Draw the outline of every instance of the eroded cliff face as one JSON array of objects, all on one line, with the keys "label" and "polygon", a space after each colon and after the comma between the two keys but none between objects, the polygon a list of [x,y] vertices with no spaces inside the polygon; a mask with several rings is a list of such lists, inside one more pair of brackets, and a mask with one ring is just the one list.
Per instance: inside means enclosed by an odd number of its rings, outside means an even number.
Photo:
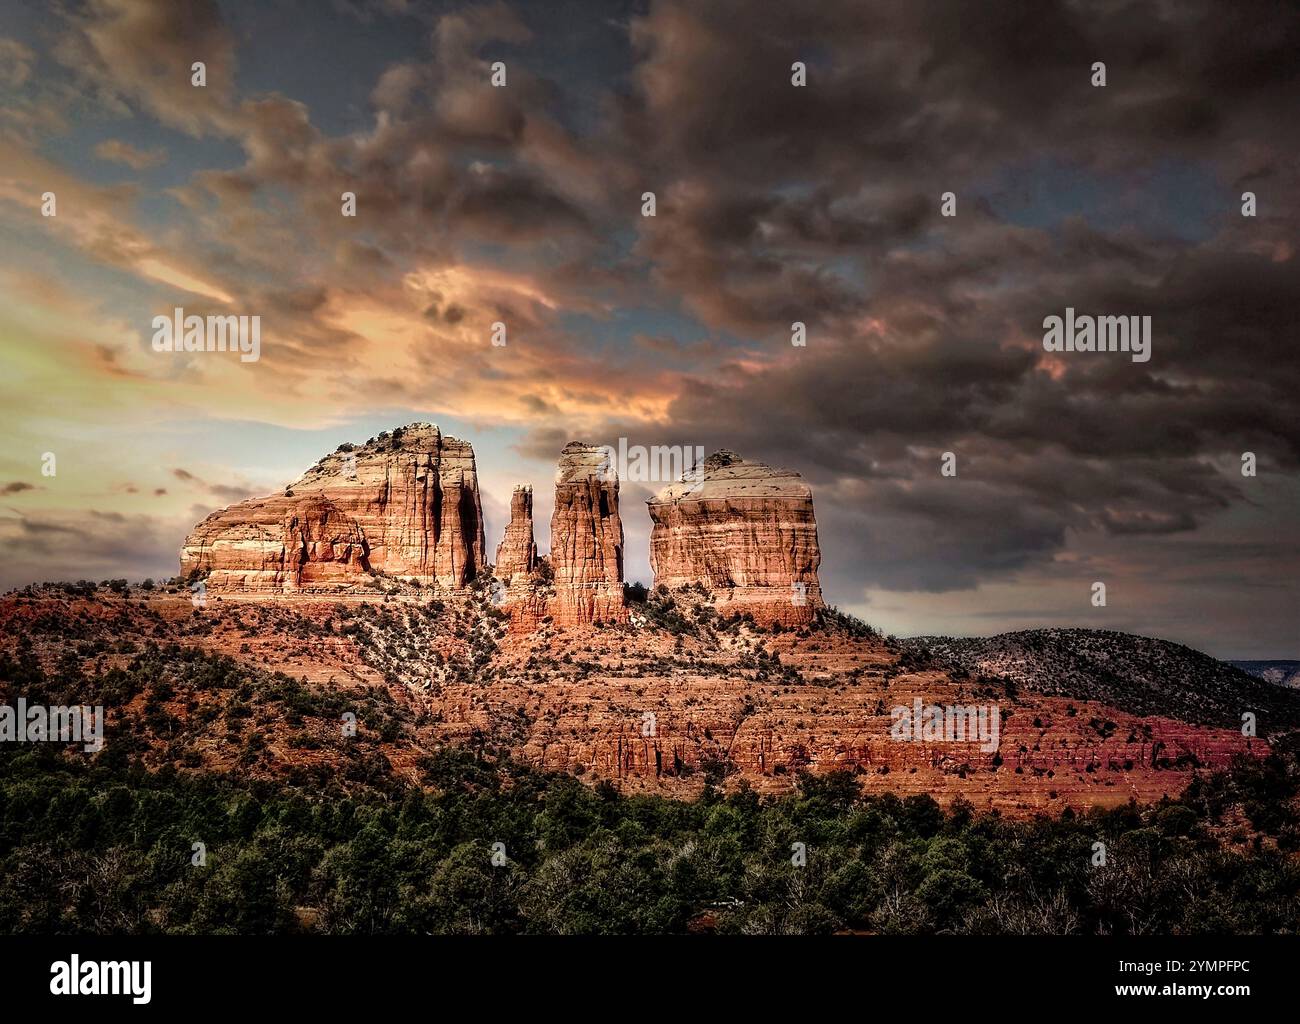
[{"label": "eroded cliff face", "polygon": [[511,503],[511,517],[503,539],[497,550],[495,569],[495,576],[508,587],[518,578],[525,579],[538,567],[538,554],[534,536],[533,509],[533,494],[531,486],[517,486],[513,493]]},{"label": "eroded cliff face", "polygon": [[706,459],[698,472],[664,489],[647,503],[653,523],[650,557],[656,586],[665,585],[671,590],[699,583],[708,591],[720,615],[751,613],[759,624],[797,626],[810,622],[823,604],[817,572],[821,560],[811,490],[796,473],[745,460],[732,451],[720,451]]},{"label": "eroded cliff face", "polygon": [[344,445],[320,461],[278,495],[244,501],[212,514],[187,536],[180,558],[181,576],[203,575],[210,591],[262,593],[345,590],[368,586],[374,573],[446,588],[464,587],[484,565],[485,541],[473,448],[466,442],[443,436],[435,425],[420,422],[379,436],[361,446]]},{"label": "eroded cliff face", "polygon": [[551,523],[550,565],[554,575],[554,595],[548,606],[548,613],[559,626],[626,620],[623,590],[623,531],[619,510],[619,482],[604,448],[571,441],[561,453],[556,478],[555,505]]},{"label": "eroded cliff face", "polygon": [[283,563],[276,574],[282,583],[287,580],[295,589],[311,589],[318,586],[348,586],[359,577],[369,574],[368,546],[358,524],[323,495],[310,495],[287,513],[283,529]]}]

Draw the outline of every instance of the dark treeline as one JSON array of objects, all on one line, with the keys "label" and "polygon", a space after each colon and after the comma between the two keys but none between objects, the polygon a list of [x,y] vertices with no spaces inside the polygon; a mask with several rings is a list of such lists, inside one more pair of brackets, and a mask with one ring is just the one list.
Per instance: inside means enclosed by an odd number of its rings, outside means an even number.
[{"label": "dark treeline", "polygon": [[[71,759],[45,746],[0,750],[0,930],[7,933],[653,933],[715,930],[724,933],[824,933],[847,929],[879,933],[1281,933],[1300,928],[1295,761],[1277,755],[1196,780],[1177,801],[1014,822],[956,804],[946,812],[929,797],[863,796],[852,775],[800,776],[797,793],[776,800],[710,790],[697,802],[633,796],[450,749],[425,759],[424,786],[342,792],[166,768],[159,772]],[[206,864],[193,865],[195,843],[205,844]]]}]

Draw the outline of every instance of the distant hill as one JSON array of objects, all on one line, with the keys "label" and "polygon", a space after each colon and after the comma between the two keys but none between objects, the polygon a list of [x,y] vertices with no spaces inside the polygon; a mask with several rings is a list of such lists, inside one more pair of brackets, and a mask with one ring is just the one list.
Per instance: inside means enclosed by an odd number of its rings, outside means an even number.
[{"label": "distant hill", "polygon": [[1300,688],[1300,660],[1249,660],[1226,662],[1253,676],[1273,684],[1291,688]]},{"label": "distant hill", "polygon": [[[1192,722],[1222,726],[1240,725],[1242,712],[1256,712],[1260,736],[1300,726],[1300,690],[1290,691],[1196,650],[1172,642],[1113,631],[1081,629],[1038,629],[1005,633],[986,638],[916,637],[900,641],[904,648],[943,667],[1014,681],[1017,686],[1035,693],[1101,701],[1136,715],[1166,715]],[[1300,665],[1294,661],[1256,664]]]}]

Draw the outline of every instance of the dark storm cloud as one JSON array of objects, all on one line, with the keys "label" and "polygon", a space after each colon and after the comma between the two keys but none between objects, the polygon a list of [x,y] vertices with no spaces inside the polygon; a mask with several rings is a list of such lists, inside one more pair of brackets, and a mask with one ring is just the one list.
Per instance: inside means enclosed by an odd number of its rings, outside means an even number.
[{"label": "dark storm cloud", "polygon": [[[633,75],[637,88],[623,101],[625,124],[671,212],[645,225],[645,247],[659,274],[708,321],[743,331],[780,324],[802,302],[809,317],[826,318],[867,298],[866,280],[856,292],[828,279],[825,268],[838,258],[851,260],[864,279],[902,245],[918,242],[935,223],[940,192],[952,190],[962,195],[963,217],[972,209],[971,187],[993,171],[1048,157],[1101,172],[1150,170],[1162,161],[1193,158],[1217,165],[1230,178],[1274,168],[1293,130],[1284,109],[1298,74],[1285,42],[1300,37],[1300,13],[1279,3],[1234,6],[1225,38],[1217,7],[1095,4],[963,5],[944,3],[834,3],[763,8],[727,3],[657,4],[631,28],[641,59]],[[809,63],[809,86],[792,89],[788,70],[795,59]],[[1090,64],[1106,60],[1110,82],[1104,90],[1089,86]],[[1233,66],[1251,67],[1250,75],[1227,75]]]},{"label": "dark storm cloud", "polygon": [[[933,480],[877,481],[844,495],[835,489],[817,489],[819,529],[829,577],[840,592],[853,594],[843,581],[891,589],[938,592],[971,588],[1046,559],[1063,546],[1067,524],[1054,510],[1024,501],[1014,490],[995,484],[977,482],[957,489],[934,474]],[[861,498],[860,505],[846,499]]]},{"label": "dark storm cloud", "polygon": [[[1191,250],[1166,263],[1159,253],[1133,261],[1105,255],[1089,260],[1081,247],[1066,243],[1054,257],[1016,271],[1027,280],[973,305],[953,295],[969,280],[959,268],[950,278],[948,297],[898,288],[871,308],[887,323],[902,318],[908,330],[814,339],[776,366],[686,381],[671,409],[672,433],[799,468],[815,483],[831,487],[818,509],[824,523],[845,542],[827,572],[891,587],[967,586],[986,573],[1007,571],[1060,550],[1069,528],[1093,528],[1116,534],[1188,531],[1245,496],[1237,461],[1241,451],[1257,451],[1263,470],[1294,469],[1300,450],[1300,403],[1295,361],[1285,351],[1300,294],[1295,262]],[[1150,312],[1155,325],[1152,363],[1135,365],[1127,356],[1080,353],[1065,358],[1055,375],[1044,366],[1040,343],[1042,317],[1070,305],[1085,311]],[[958,454],[958,479],[939,479],[939,459],[944,450]],[[1052,280],[1056,260],[1074,266],[1073,285]],[[883,548],[865,540],[883,531],[909,538]],[[835,490],[844,478],[863,482],[856,496]],[[845,511],[856,507],[869,510],[868,523]]]},{"label": "dark storm cloud", "polygon": [[[568,440],[721,446],[802,472],[815,487],[828,594],[852,601],[867,587],[941,591],[1003,580],[1052,565],[1081,534],[1152,547],[1146,573],[1177,565],[1181,542],[1227,511],[1261,507],[1257,488],[1237,471],[1242,451],[1255,451],[1265,477],[1294,472],[1300,459],[1300,363],[1293,351],[1300,312],[1295,101],[1300,10],[1289,2],[976,4],[917,0],[759,4],[730,0],[651,2],[626,19],[625,74],[582,79],[583,68],[608,66],[608,54],[569,53],[566,67],[546,65],[570,14],[499,4],[417,8],[425,52],[394,61],[366,85],[364,128],[331,136],[304,98],[234,93],[234,39],[215,5],[199,5],[193,24],[144,0],[96,0],[71,16],[63,52],[107,104],[137,104],[173,126],[230,140],[244,152],[240,166],[199,172],[172,192],[196,221],[193,241],[226,288],[266,316],[284,338],[266,357],[305,374],[322,364],[372,406],[418,404],[476,383],[517,382],[510,410],[530,426],[518,450],[548,463]],[[459,268],[489,251],[530,275],[525,288],[488,284],[422,295],[416,320],[431,340],[408,375],[357,360],[363,327],[328,316],[334,298],[392,283],[414,268]],[[1078,352],[1049,359],[1041,345],[1044,316],[1079,313],[1152,316],[1152,361]],[[195,98],[166,78],[198,44],[212,54],[215,90]],[[487,359],[455,330],[501,317],[512,325],[508,358]],[[344,8],[380,26],[403,7],[349,0]],[[507,55],[509,87],[486,87],[490,61]],[[1267,510],[1280,535],[1294,538],[1294,510]],[[1225,588],[1271,570],[1255,561],[1248,572],[1222,571]],[[1259,193],[1259,217],[1238,215],[1242,190]],[[356,222],[339,217],[342,190],[358,195]],[[119,55],[130,39],[144,39],[159,56]],[[791,87],[791,62],[807,62],[808,86]],[[940,217],[940,195],[957,193],[958,217]],[[943,452],[957,454],[958,477],[938,476]],[[791,322],[808,326],[807,348],[790,346]],[[639,217],[640,194],[656,193],[657,216]],[[1107,63],[1107,87],[1089,85],[1093,61]]]},{"label": "dark storm cloud", "polygon": [[[967,587],[1053,559],[1075,529],[1130,535],[1183,534],[1247,497],[1236,459],[1254,449],[1265,471],[1293,470],[1300,455],[1300,363],[1290,355],[1300,295],[1295,258],[1294,119],[1284,112],[1298,75],[1289,47],[1300,37],[1300,12],[1281,4],[1246,4],[1219,22],[1217,7],[1112,4],[958,5],[936,3],[772,5],[662,3],[631,23],[638,61],[621,107],[622,126],[659,195],[659,215],[641,222],[639,250],[655,280],[707,324],[751,339],[752,358],[684,376],[665,425],[614,418],[595,433],[645,443],[700,442],[801,469],[817,487],[832,589],[865,585],[936,590]],[[1008,167],[1025,176],[1044,161],[1082,168],[1107,188],[1140,188],[1176,207],[1171,160],[1201,165],[1219,186],[1221,207],[1196,214],[1209,239],[1198,243],[1101,223],[1065,210],[1042,228],[1006,223],[974,188]],[[1042,320],[1069,305],[1084,313],[1149,314],[1154,322],[1154,359],[1141,365],[1119,355],[1075,354],[1051,363],[1041,351]],[[1240,181],[1256,179],[1269,197],[1269,216],[1239,224]],[[524,449],[540,455],[562,443],[564,428],[540,427]],[[959,193],[959,217],[939,218],[939,194]],[[937,475],[943,451],[959,455],[957,480]],[[1093,60],[1108,63],[1107,89],[1088,85]],[[790,64],[808,62],[809,87],[791,88]],[[808,324],[808,348],[790,348],[790,324]]]},{"label": "dark storm cloud", "polygon": [[551,239],[558,233],[569,232],[585,233],[588,229],[586,218],[579,208],[550,190],[543,182],[530,175],[484,167],[474,171],[457,191],[448,211],[448,222],[453,228],[482,239],[499,241]]},{"label": "dark storm cloud", "polygon": [[[962,170],[982,161],[1013,160],[1018,150],[1052,147],[1077,158],[1145,163],[1154,144],[1185,143],[1200,157],[1205,142],[1250,138],[1289,108],[1288,90],[1300,77],[1293,56],[1300,35],[1300,13],[1284,0],[1264,0],[1231,5],[1040,2],[1035,4],[971,5],[929,0],[895,0],[867,5],[850,0],[756,8],[740,0],[706,3],[658,3],[632,23],[631,37],[641,58],[634,73],[637,89],[624,103],[630,134],[673,167],[720,167],[765,186],[778,167],[789,177],[852,179],[881,172],[904,180],[924,168]],[[795,59],[808,63],[809,87],[790,89],[790,66]],[[1089,87],[1090,64],[1100,60],[1109,65],[1106,91]],[[1094,145],[1100,139],[1139,143],[1137,151]]]},{"label": "dark storm cloud", "polygon": [[[184,4],[156,3],[143,0],[91,0],[67,13],[69,32],[60,37],[54,55],[89,87],[96,98],[121,114],[127,112],[129,104],[138,104],[166,123],[196,135],[228,124],[235,66],[234,43],[222,20],[219,5],[213,0],[192,0]],[[192,64],[199,59],[206,65],[206,85],[202,88],[191,87]]]},{"label": "dark storm cloud", "polygon": [[134,578],[141,573],[164,577],[175,569],[176,548],[171,539],[177,524],[159,518],[92,510],[74,513],[46,513],[39,517],[0,517],[0,589],[24,585],[33,581],[92,579],[123,577]]}]

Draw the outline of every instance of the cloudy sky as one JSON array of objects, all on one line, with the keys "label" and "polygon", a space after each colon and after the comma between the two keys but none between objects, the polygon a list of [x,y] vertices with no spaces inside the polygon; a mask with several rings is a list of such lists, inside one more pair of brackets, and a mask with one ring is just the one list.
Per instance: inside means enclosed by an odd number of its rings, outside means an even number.
[{"label": "cloudy sky", "polygon": [[[259,3],[8,0],[0,18],[0,587],[39,579],[171,576],[186,528],[214,508],[280,487],[327,450],[418,419],[475,444],[493,550],[516,482],[534,482],[543,549],[555,456],[567,440],[723,447],[801,472],[814,488],[827,598],[891,632],[981,634],[1048,623],[1100,626],[1169,637],[1225,657],[1299,657],[1300,262],[1297,258],[1300,9],[1290,2],[989,4],[836,0],[775,4],[681,0],[628,3],[449,4],[396,0],[293,0]],[[262,359],[153,352],[151,319],[173,309],[262,316]],[[1043,319],[1070,306],[1082,313],[1152,316],[1152,358],[1042,351]],[[649,581],[645,484],[623,485],[629,577]],[[1090,605],[1095,580],[1108,584],[1107,608]],[[940,476],[942,452],[956,453],[957,477]],[[357,194],[357,217],[341,216],[342,192]],[[807,324],[807,346],[791,345],[791,322]],[[1258,216],[1241,216],[1244,191],[1257,194]],[[491,345],[492,322],[508,324],[507,345]],[[1239,472],[1245,451],[1257,453],[1258,476]],[[192,62],[205,62],[206,87],[191,85]],[[807,86],[791,85],[793,62],[807,65]],[[656,193],[656,217],[642,217],[643,192]],[[1106,63],[1106,87],[1092,86],[1094,61]],[[57,476],[41,475],[43,453],[56,454]],[[41,216],[44,192],[56,193],[56,216]],[[940,216],[947,191],[957,195],[957,216]],[[495,61],[506,65],[505,88],[490,85]]]}]

